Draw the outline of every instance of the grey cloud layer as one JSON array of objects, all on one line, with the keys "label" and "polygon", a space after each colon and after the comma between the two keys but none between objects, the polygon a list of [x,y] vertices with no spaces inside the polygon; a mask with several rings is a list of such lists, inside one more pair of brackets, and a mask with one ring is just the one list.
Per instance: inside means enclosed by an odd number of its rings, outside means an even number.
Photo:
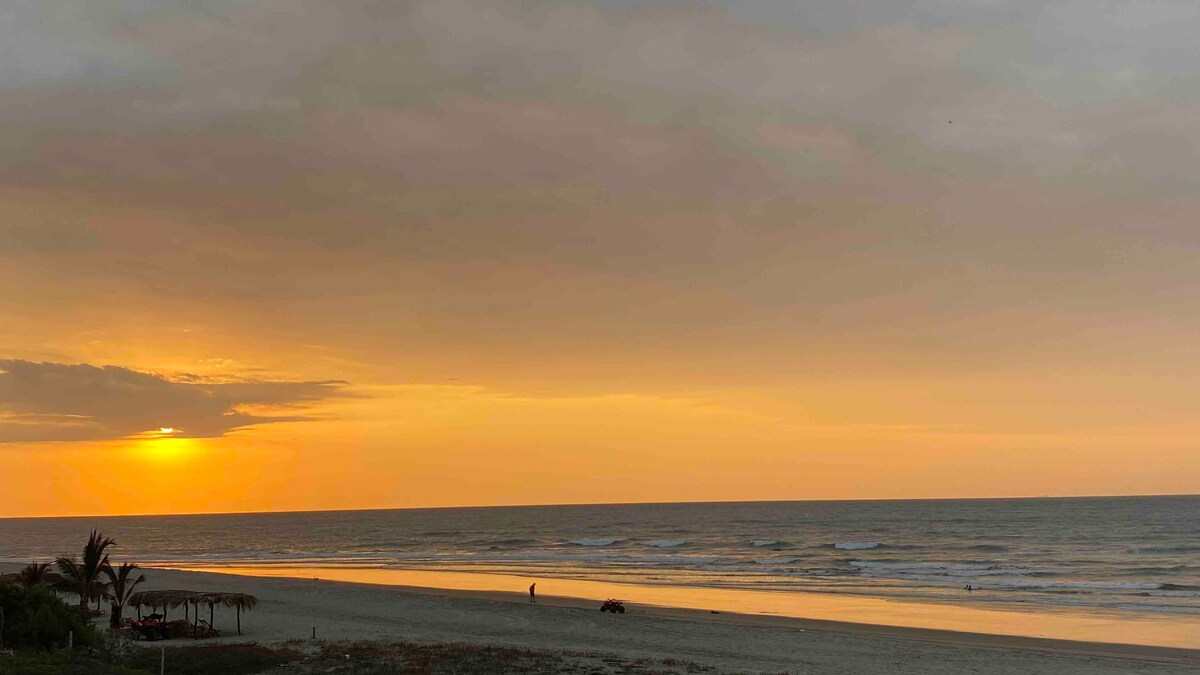
[{"label": "grey cloud layer", "polygon": [[[264,311],[323,317],[305,330],[398,336],[434,334],[475,351],[480,336],[517,345],[542,337],[568,347],[599,331],[631,350],[655,337],[685,344],[701,329],[773,332],[780,343],[821,329],[860,335],[903,328],[922,349],[944,348],[1002,334],[969,321],[1034,308],[1056,313],[1141,310],[1129,297],[1179,301],[1173,290],[1200,284],[1188,259],[1199,244],[1200,136],[1194,3],[952,0],[829,2],[470,2],[459,0],[388,2],[27,0],[0,7],[0,165],[0,182],[49,197],[0,224],[0,255],[69,256],[70,271],[87,266],[178,297],[252,298]],[[204,257],[216,244],[260,258]],[[125,254],[123,266],[81,252]]]},{"label": "grey cloud layer", "polygon": [[[915,164],[954,176],[1025,169],[1108,185],[1151,184],[1173,175],[1177,191],[1191,186],[1197,160],[1183,152],[1147,159],[1138,148],[1163,136],[1185,146],[1200,141],[1195,124],[1196,77],[1180,64],[1194,63],[1197,10],[1191,3],[1139,3],[1136,9],[1072,2],[976,3],[832,3],[797,9],[794,3],[732,3],[728,8],[685,5],[424,2],[379,4],[291,2],[136,3],[19,3],[7,11],[9,57],[0,78],[7,99],[0,142],[9,157],[0,167],[13,181],[138,184],[142,189],[231,191],[232,182],[277,195],[312,194],[312,201],[381,215],[439,221],[454,201],[410,195],[400,207],[387,197],[400,186],[450,186],[500,190],[509,186],[588,184],[610,201],[647,188],[687,198],[732,197],[792,200],[811,194],[810,182],[832,175],[820,151],[766,143],[759,129],[769,124],[828,125],[867,146],[859,159],[881,158],[902,170]],[[561,200],[558,190],[548,189],[541,206]]]},{"label": "grey cloud layer", "polygon": [[243,406],[294,407],[298,409],[339,394],[342,382],[268,382],[262,381],[207,383],[191,376],[175,379],[114,366],[99,367],[86,364],[37,363],[20,360],[0,360],[0,442],[94,440],[125,438],[163,427],[173,427],[186,437],[215,437],[247,426],[309,419],[303,415],[255,415],[240,410]]}]

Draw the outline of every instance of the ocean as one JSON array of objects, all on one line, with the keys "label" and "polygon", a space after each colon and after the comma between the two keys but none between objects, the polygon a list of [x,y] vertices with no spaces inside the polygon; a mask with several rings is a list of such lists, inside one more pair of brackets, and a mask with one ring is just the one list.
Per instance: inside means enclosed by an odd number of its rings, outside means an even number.
[{"label": "ocean", "polygon": [[20,562],[76,553],[93,527],[116,539],[112,558],[156,566],[197,568],[229,566],[375,568],[451,571],[665,585],[837,594],[971,604],[1002,603],[1200,615],[1200,496],[1102,498],[712,503],[421,509],[259,514],[0,519],[0,561]]}]

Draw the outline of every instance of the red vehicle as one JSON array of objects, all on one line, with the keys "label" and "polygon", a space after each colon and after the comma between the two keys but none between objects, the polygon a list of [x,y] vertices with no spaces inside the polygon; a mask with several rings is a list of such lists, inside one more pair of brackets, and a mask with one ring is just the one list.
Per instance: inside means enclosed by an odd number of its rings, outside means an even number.
[{"label": "red vehicle", "polygon": [[161,615],[153,615],[141,620],[132,622],[132,627],[137,633],[138,638],[150,641],[170,638],[170,628],[166,623],[161,620]]},{"label": "red vehicle", "polygon": [[603,603],[600,609],[600,612],[625,613],[625,608],[622,600],[612,599],[610,598]]}]

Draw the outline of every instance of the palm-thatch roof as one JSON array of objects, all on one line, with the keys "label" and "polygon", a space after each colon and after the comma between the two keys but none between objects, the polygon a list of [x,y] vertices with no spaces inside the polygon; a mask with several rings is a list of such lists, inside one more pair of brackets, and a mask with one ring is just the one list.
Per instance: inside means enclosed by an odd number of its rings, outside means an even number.
[{"label": "palm-thatch roof", "polygon": [[235,607],[241,610],[253,609],[258,603],[258,599],[253,595],[242,593],[218,592],[201,592],[185,590],[159,590],[138,592],[131,595],[128,604],[134,607],[161,607],[174,608],[189,605],[205,605],[209,604],[226,607]]},{"label": "palm-thatch roof", "polygon": [[243,593],[223,592],[210,592],[200,594],[199,604],[213,604],[226,607],[235,607],[242,610],[247,610],[252,609],[258,604],[258,600],[255,596]]},{"label": "palm-thatch roof", "polygon": [[198,592],[186,590],[157,590],[133,593],[128,600],[128,605],[134,607],[156,607],[173,608],[193,604],[193,597],[199,595]]}]

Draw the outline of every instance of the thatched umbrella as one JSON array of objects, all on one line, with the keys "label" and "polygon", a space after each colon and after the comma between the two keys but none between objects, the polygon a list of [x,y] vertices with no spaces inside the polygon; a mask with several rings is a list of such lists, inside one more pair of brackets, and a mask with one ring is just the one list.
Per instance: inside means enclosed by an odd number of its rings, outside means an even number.
[{"label": "thatched umbrella", "polygon": [[199,601],[209,603],[210,613],[210,626],[213,622],[213,610],[214,606],[232,607],[236,609],[238,635],[242,635],[240,624],[240,615],[243,610],[250,610],[257,606],[258,601],[255,596],[243,593],[220,592],[204,593]]},{"label": "thatched umbrella", "polygon": [[185,619],[187,610],[192,597],[199,593],[195,591],[170,589],[170,590],[146,591],[135,593],[130,597],[128,604],[136,608],[140,615],[142,607],[149,607],[154,608],[163,607],[164,621],[168,608],[177,608],[181,606],[185,608]]},{"label": "thatched umbrella", "polygon": [[178,607],[183,606],[186,610],[191,604],[196,610],[191,616],[193,623],[193,636],[198,626],[199,605],[207,603],[210,609],[210,627],[214,621],[214,606],[232,607],[236,609],[238,634],[241,635],[240,615],[243,610],[253,609],[258,603],[257,598],[251,594],[219,592],[201,592],[182,590],[163,590],[159,591],[146,591],[134,594],[130,597],[129,604],[139,608],[146,606]]}]

